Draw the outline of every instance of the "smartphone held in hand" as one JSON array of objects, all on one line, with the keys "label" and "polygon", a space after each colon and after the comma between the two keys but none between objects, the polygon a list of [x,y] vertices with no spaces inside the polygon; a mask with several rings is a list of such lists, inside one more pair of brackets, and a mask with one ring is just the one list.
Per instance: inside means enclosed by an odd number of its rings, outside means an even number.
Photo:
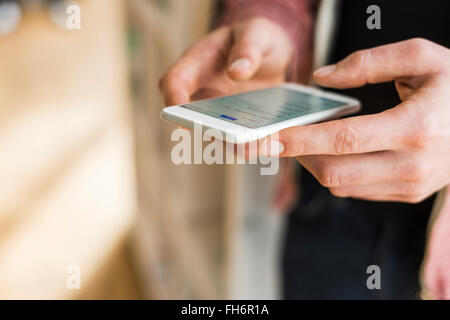
[{"label": "smartphone held in hand", "polygon": [[310,87],[290,83],[286,83],[279,86],[271,88],[193,102],[164,108],[160,115],[163,119],[191,129],[197,124],[207,129],[215,129],[221,132],[225,142],[234,143],[244,143],[260,139],[286,128],[314,123],[337,118],[358,112],[361,105],[358,100],[350,97]]}]

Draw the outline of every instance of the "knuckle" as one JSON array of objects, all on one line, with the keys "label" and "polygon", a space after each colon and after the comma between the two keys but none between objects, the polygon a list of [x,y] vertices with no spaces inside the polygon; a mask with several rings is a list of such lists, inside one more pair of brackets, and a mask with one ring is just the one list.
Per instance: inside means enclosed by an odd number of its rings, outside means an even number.
[{"label": "knuckle", "polygon": [[308,144],[307,139],[301,139],[297,138],[298,135],[302,136],[303,128],[301,126],[288,128],[278,133],[273,134],[274,139],[281,139],[285,142],[285,146],[287,146],[287,150],[289,154],[292,154],[297,156],[302,155],[306,155],[310,153],[311,149]]},{"label": "knuckle", "polygon": [[183,81],[183,75],[181,72],[174,70],[169,70],[163,79],[165,84],[172,83],[178,81]]},{"label": "knuckle", "polygon": [[348,73],[349,80],[360,82],[361,80],[361,74],[364,81],[367,81],[367,79],[364,79],[365,75],[364,71],[368,61],[370,60],[371,50],[358,50],[349,55],[347,59],[345,59],[340,63],[338,63],[338,68],[342,66],[342,67],[347,68],[345,67],[351,68],[352,72]]},{"label": "knuckle", "polygon": [[421,61],[421,62],[429,60],[433,57],[434,57],[434,46],[432,42],[428,40],[421,38],[415,38],[408,41],[408,52],[411,54],[411,58],[416,61]]},{"label": "knuckle", "polygon": [[408,183],[404,185],[403,185],[401,189],[401,193],[411,198],[420,198],[425,193],[425,189],[423,184],[419,183]]},{"label": "knuckle", "polygon": [[292,143],[294,151],[294,154],[300,155],[307,154],[308,152],[308,147],[306,141],[303,139],[299,141],[294,141],[296,142]]},{"label": "knuckle", "polygon": [[185,70],[177,68],[178,69],[173,69],[168,71],[162,80],[162,88],[166,90],[173,91],[180,87],[182,87],[189,84],[190,82],[189,76],[186,74]]},{"label": "knuckle", "polygon": [[327,165],[323,165],[319,171],[318,178],[319,183],[323,186],[329,188],[336,188],[342,186],[344,181],[344,178],[335,165],[329,164],[325,164]]},{"label": "knuckle", "polygon": [[408,177],[408,180],[414,182],[418,182],[423,181],[426,177],[428,173],[428,172],[427,168],[425,164],[419,161],[417,161],[412,164],[409,167],[406,173]]},{"label": "knuckle", "polygon": [[364,66],[364,65],[367,60],[368,50],[360,50],[353,52],[349,57],[349,62],[350,62],[356,66],[360,67]]},{"label": "knuckle", "polygon": [[292,154],[299,155],[306,155],[308,152],[309,147],[308,147],[306,139],[296,139],[297,131],[300,135],[302,128],[300,127],[294,127],[286,129],[281,134],[275,133],[274,137],[276,138],[274,139],[280,139],[280,135],[285,142],[285,145],[290,149]]},{"label": "knuckle", "polygon": [[430,142],[434,139],[435,135],[435,130],[428,118],[425,116],[424,118],[418,121],[416,128],[413,132],[408,139],[409,145],[414,148],[422,149],[428,146]]},{"label": "knuckle", "polygon": [[359,139],[357,133],[351,126],[347,125],[342,120],[343,126],[337,132],[335,139],[334,149],[336,154],[340,155],[341,154],[345,154],[358,153],[359,147],[360,146]]}]

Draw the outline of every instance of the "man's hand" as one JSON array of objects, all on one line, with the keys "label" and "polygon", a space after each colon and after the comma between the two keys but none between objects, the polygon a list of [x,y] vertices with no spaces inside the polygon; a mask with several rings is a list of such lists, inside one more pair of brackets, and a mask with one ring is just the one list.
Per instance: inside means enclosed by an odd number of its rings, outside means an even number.
[{"label": "man's hand", "polygon": [[276,24],[264,18],[256,18],[229,26],[222,27],[213,32],[192,47],[173,65],[160,82],[160,87],[167,105],[174,105],[188,102],[192,99],[196,99],[237,93],[267,87],[283,82],[293,52],[288,34]]},{"label": "man's hand", "polygon": [[[336,196],[358,198],[376,201],[393,201],[417,203],[450,183],[450,50],[423,39],[414,39],[406,41],[357,52],[336,64],[319,69],[314,74],[315,81],[323,86],[338,88],[351,88],[376,83],[394,81],[402,103],[395,107],[379,114],[355,117],[318,124],[290,128],[280,132],[277,141],[270,137],[265,141],[274,146],[271,150],[283,150],[279,156],[294,157]],[[261,152],[267,149],[267,144],[263,143]]]}]

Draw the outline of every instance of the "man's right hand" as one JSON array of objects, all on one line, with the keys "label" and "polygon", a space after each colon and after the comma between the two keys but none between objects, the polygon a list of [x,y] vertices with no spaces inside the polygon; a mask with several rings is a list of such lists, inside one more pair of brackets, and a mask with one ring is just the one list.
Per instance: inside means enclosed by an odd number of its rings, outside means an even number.
[{"label": "man's right hand", "polygon": [[265,18],[255,18],[246,21],[237,23],[230,26],[224,26],[211,33],[188,50],[169,70],[161,80],[160,86],[166,105],[176,105],[199,99],[232,94],[273,86],[284,81],[293,50],[288,34],[277,24]]}]

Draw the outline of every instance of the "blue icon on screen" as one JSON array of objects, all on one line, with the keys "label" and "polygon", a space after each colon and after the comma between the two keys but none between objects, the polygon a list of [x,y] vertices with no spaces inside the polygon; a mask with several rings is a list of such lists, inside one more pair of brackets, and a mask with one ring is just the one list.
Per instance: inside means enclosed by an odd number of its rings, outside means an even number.
[{"label": "blue icon on screen", "polygon": [[220,115],[220,117],[230,120],[235,121],[238,119],[225,115]]}]

